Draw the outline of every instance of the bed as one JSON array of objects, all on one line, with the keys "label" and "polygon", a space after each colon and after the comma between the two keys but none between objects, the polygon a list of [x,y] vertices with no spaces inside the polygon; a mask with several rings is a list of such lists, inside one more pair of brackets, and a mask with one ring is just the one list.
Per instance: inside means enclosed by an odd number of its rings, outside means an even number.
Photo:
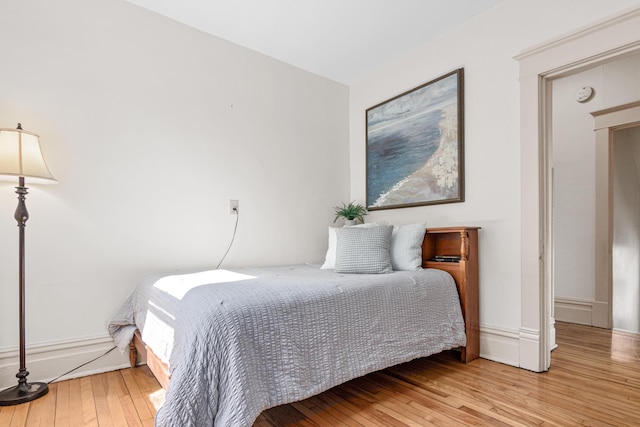
[{"label": "bed", "polygon": [[156,426],[250,426],[263,410],[309,397],[349,380],[383,368],[450,349],[459,349],[462,362],[469,362],[479,356],[477,227],[427,228],[421,247],[421,271],[398,271],[388,274],[348,274],[321,269],[316,265],[303,265],[225,270],[201,270],[149,276],[143,280],[110,323],[109,330],[120,348],[129,347],[132,367],[142,358],[167,391],[165,403],[156,416]]}]

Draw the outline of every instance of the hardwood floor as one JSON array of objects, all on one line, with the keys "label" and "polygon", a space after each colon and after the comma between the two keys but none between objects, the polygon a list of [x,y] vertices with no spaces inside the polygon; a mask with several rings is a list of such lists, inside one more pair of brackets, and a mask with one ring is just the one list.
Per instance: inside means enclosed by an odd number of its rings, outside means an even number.
[{"label": "hardwood floor", "polygon": [[[558,323],[557,329],[558,348],[552,354],[552,366],[549,372],[539,374],[480,359],[466,365],[459,363],[451,352],[417,360],[356,379],[306,400],[270,409],[259,416],[254,427],[311,426],[586,426],[640,426],[640,335],[617,332],[577,325]],[[14,427],[31,426],[152,426],[154,414],[163,401],[165,394],[146,367],[139,367],[51,384],[49,394],[36,401],[17,406],[0,408],[0,426]]]},{"label": "hardwood floor", "polygon": [[20,405],[0,407],[0,426],[5,427],[37,426],[41,427],[119,426],[153,426],[155,413],[164,400],[164,391],[146,366],[133,369],[127,369],[49,384],[49,393],[40,399]]}]

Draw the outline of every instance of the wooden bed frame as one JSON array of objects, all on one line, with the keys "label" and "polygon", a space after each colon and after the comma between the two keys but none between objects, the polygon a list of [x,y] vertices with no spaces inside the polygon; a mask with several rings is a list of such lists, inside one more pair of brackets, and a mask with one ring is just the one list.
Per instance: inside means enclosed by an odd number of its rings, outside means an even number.
[{"label": "wooden bed frame", "polygon": [[[460,298],[462,312],[465,324],[467,346],[460,348],[462,362],[467,363],[479,357],[479,298],[478,275],[478,231],[480,227],[458,226],[460,227],[432,228],[427,229],[422,247],[422,267],[427,268],[435,268],[449,272],[455,280]],[[146,363],[163,388],[167,389],[170,379],[169,368],[145,344],[142,340],[139,330],[137,329],[129,346],[130,350],[129,358],[131,366],[135,367],[138,363]],[[459,261],[434,261],[436,255],[456,256],[460,257]]]}]

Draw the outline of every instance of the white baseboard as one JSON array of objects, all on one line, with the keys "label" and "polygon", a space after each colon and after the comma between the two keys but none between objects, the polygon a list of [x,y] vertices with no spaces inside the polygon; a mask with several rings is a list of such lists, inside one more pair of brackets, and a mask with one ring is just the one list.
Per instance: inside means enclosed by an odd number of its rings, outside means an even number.
[{"label": "white baseboard", "polygon": [[[105,336],[55,342],[28,346],[26,352],[26,367],[29,372],[28,381],[35,382],[47,382],[99,356],[115,346],[111,337]],[[117,348],[105,356],[67,375],[63,376],[59,380],[74,378],[115,370],[128,367],[128,353],[121,353]],[[0,390],[16,385],[17,381],[15,375],[19,369],[19,353],[17,348],[0,350]]]},{"label": "white baseboard", "polygon": [[480,357],[490,360],[514,366],[519,366],[519,335],[517,331],[510,330],[502,328],[484,325],[480,327]]},{"label": "white baseboard", "polygon": [[556,324],[555,318],[551,317],[549,321],[549,349],[552,351],[556,349],[558,347],[556,339],[556,333],[555,322]]},{"label": "white baseboard", "polygon": [[[27,347],[26,369],[30,372],[28,380],[34,382],[48,382],[70,370],[99,356],[115,346],[110,336],[104,336],[42,344]],[[496,327],[488,326],[480,326],[480,356],[486,359],[514,366],[519,366],[519,332]],[[57,380],[61,380],[75,378],[129,367],[128,352],[122,353],[117,348],[105,356]],[[19,368],[19,356],[17,348],[0,350],[0,390],[18,384],[15,376]]]},{"label": "white baseboard", "polygon": [[556,321],[559,321],[579,324],[591,326],[593,325],[592,319],[593,317],[594,301],[570,298],[562,298],[556,297],[554,301],[554,314]]},{"label": "white baseboard", "polygon": [[535,329],[521,327],[519,331],[519,348],[520,352],[519,357],[519,367],[535,372],[540,372],[546,370],[549,366],[544,366],[545,364],[540,355],[541,339],[541,334],[539,330]]},{"label": "white baseboard", "polygon": [[613,321],[611,317],[612,316],[612,312],[607,302],[593,301],[592,308],[592,326],[609,329],[611,329],[613,325],[612,324]]}]

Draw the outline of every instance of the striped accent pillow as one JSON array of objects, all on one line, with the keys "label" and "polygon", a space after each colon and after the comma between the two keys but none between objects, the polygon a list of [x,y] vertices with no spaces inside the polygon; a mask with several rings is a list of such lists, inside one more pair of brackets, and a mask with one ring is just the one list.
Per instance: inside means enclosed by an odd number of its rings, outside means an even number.
[{"label": "striped accent pillow", "polygon": [[339,273],[367,273],[374,274],[391,272],[392,268],[390,258],[390,245],[393,228],[390,224],[364,228],[354,227],[336,228],[337,243],[335,271]]}]

